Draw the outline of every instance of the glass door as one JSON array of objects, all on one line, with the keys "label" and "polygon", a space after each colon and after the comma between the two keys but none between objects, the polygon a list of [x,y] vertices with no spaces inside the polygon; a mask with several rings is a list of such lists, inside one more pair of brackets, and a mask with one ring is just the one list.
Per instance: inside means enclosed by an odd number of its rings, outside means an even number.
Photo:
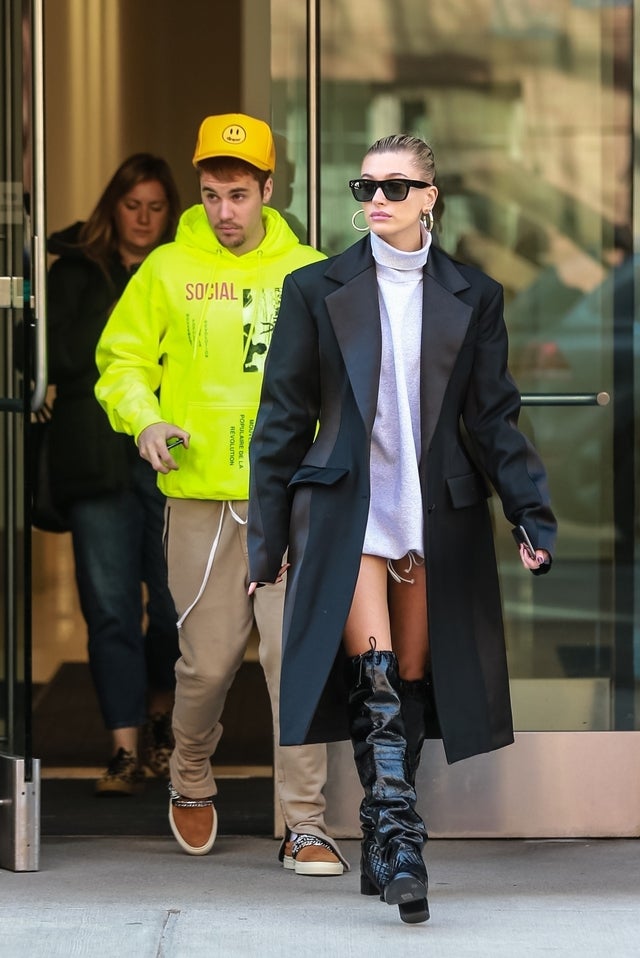
[{"label": "glass door", "polygon": [[[499,502],[494,510],[517,740],[516,747],[446,768],[438,745],[422,765],[427,819],[434,834],[636,834],[639,826],[632,799],[640,784],[640,651],[634,617],[639,589],[637,508],[635,484],[638,456],[636,394],[638,334],[634,305],[638,265],[634,216],[634,3],[587,0],[468,0],[464,3],[426,4],[420,0],[382,0],[368,5],[365,18],[358,0],[308,1],[306,15],[288,13],[286,0],[272,0],[274,118],[285,133],[304,102],[319,145],[309,167],[316,177],[317,241],[330,254],[356,242],[346,182],[357,173],[365,148],[379,136],[406,131],[426,138],[434,148],[441,199],[437,213],[437,242],[456,258],[478,266],[504,284],[512,370],[524,395],[521,423],[537,445],[549,470],[553,503],[559,519],[559,545],[552,575],[538,579],[523,576]],[[301,52],[315,34],[316,78],[299,69]],[[611,784],[620,800],[611,814]]]},{"label": "glass door", "polygon": [[32,56],[38,52],[38,13],[20,0],[2,0],[0,7],[0,41],[3,62],[2,91],[0,99],[0,275],[0,438],[2,462],[0,473],[0,574],[2,581],[0,644],[0,867],[21,871],[36,870],[39,858],[39,763],[32,758],[31,735],[30,591],[30,532],[25,494],[25,451],[31,402],[37,403],[38,387],[32,397],[30,370],[38,371],[29,358],[32,320],[36,314],[30,281],[33,252],[31,223],[37,218],[38,197],[33,188],[38,161],[34,170],[32,143],[39,129],[31,123],[33,84],[31,78]]}]

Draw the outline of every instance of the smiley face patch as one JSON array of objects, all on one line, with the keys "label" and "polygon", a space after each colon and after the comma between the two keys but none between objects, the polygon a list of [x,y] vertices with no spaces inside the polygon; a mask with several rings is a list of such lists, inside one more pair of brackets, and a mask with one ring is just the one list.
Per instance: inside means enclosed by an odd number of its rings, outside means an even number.
[{"label": "smiley face patch", "polygon": [[222,138],[225,142],[236,145],[245,142],[247,134],[245,130],[242,126],[236,125],[229,125],[224,130],[222,134]]}]

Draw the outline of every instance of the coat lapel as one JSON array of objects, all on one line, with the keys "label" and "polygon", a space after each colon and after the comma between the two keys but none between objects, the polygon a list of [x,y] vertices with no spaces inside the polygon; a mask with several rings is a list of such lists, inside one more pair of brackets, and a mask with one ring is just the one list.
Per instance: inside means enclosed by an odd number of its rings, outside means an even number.
[{"label": "coat lapel", "polygon": [[422,448],[424,454],[430,445],[440,414],[446,389],[456,360],[466,334],[473,308],[459,299],[456,293],[468,288],[469,284],[449,258],[433,246],[428,257],[423,289],[422,366],[421,399],[422,411]]},{"label": "coat lapel", "polygon": [[[367,429],[371,433],[376,411],[381,355],[381,336],[375,266],[367,236],[333,261],[325,275],[340,284],[325,300],[330,319],[338,341],[359,410]],[[456,294],[470,286],[447,255],[433,246],[427,261],[423,289],[422,365],[421,399],[422,409],[422,446],[425,451],[429,446],[439,418],[445,393],[454,365],[468,328],[473,308],[460,300]]]},{"label": "coat lapel", "polygon": [[326,276],[343,284],[325,298],[328,313],[342,354],[358,408],[369,435],[372,431],[376,410],[381,357],[381,336],[375,267],[367,238],[348,250],[332,264]]}]

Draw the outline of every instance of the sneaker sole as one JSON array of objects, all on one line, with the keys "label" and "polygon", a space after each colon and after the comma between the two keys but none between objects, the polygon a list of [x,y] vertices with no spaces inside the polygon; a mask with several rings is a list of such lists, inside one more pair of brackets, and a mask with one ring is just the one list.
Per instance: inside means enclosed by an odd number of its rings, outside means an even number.
[{"label": "sneaker sole", "polygon": [[344,871],[344,865],[340,862],[323,862],[319,861],[313,862],[302,862],[294,861],[294,870],[296,875],[319,876],[331,876],[342,875]]},{"label": "sneaker sole", "polygon": [[208,854],[211,850],[215,842],[217,834],[218,821],[215,806],[212,806],[213,818],[212,829],[209,838],[205,844],[198,847],[189,845],[184,839],[180,833],[175,823],[173,816],[173,806],[170,799],[169,806],[169,821],[172,832],[176,840],[182,849],[188,854],[194,856],[200,856]]}]

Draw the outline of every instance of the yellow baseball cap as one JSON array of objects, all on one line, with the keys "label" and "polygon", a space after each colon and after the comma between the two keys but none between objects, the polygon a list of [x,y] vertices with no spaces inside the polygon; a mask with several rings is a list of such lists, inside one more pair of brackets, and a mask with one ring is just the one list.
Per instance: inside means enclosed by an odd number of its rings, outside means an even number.
[{"label": "yellow baseball cap", "polygon": [[233,157],[243,160],[264,171],[274,171],[276,159],[274,141],[270,127],[266,122],[240,113],[207,116],[200,125],[193,161],[195,167],[201,160],[217,157]]}]

